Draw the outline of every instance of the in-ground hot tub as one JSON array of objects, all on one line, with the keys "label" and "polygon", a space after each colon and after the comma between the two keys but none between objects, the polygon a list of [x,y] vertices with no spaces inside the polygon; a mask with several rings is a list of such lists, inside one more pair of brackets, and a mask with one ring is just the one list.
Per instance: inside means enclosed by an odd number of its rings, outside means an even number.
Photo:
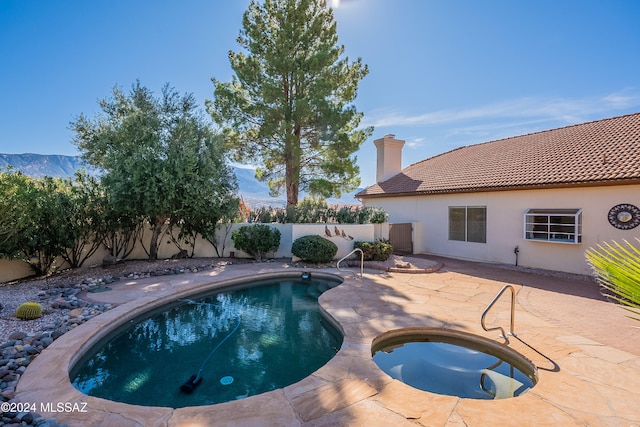
[{"label": "in-ground hot tub", "polygon": [[383,333],[374,339],[372,346],[373,361],[387,374],[415,388],[435,393],[475,399],[499,399],[515,397],[527,391],[537,383],[538,378],[537,369],[533,363],[517,352],[503,344],[475,335],[455,330],[432,328],[404,328]]}]

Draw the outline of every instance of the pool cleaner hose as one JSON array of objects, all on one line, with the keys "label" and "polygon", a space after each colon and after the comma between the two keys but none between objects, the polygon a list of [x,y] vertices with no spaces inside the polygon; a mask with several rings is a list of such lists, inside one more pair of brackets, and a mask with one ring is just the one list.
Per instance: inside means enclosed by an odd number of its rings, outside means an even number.
[{"label": "pool cleaner hose", "polygon": [[203,362],[200,367],[197,373],[191,376],[184,384],[179,387],[181,391],[186,394],[191,394],[195,389],[202,381],[202,373],[206,364],[212,356],[223,343],[232,335],[236,332],[240,325],[241,321],[241,317],[239,313],[237,315],[237,323],[234,329],[221,341],[216,345]]}]

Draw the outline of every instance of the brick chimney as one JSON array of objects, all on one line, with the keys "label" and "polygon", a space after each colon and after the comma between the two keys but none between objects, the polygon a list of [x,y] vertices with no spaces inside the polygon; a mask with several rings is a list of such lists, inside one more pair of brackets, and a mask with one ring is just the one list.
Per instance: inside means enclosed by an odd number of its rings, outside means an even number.
[{"label": "brick chimney", "polygon": [[402,149],[405,143],[405,140],[397,140],[393,134],[387,134],[382,138],[375,140],[374,143],[377,148],[377,165],[376,180],[378,183],[384,181],[393,176],[401,172],[402,168]]}]

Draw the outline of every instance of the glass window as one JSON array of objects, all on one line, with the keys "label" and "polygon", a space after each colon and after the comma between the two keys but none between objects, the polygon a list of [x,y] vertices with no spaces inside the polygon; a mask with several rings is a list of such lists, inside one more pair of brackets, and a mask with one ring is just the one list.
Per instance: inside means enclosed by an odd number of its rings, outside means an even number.
[{"label": "glass window", "polygon": [[486,206],[460,206],[458,207],[449,207],[449,240],[463,241],[481,243],[486,243]]},{"label": "glass window", "polygon": [[467,241],[481,243],[486,243],[486,207],[467,207]]},{"label": "glass window", "polygon": [[449,207],[449,240],[466,241],[466,207]]},{"label": "glass window", "polygon": [[530,209],[525,212],[525,239],[561,243],[582,243],[582,238],[581,209]]}]

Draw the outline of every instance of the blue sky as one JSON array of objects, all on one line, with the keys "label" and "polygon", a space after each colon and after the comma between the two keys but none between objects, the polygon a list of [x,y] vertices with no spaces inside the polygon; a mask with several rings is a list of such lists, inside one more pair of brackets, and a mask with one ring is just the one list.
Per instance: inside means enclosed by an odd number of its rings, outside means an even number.
[{"label": "blue sky", "polygon": [[[366,115],[363,124],[375,126],[374,134],[357,153],[363,185],[373,184],[375,177],[375,151],[372,141],[390,132],[407,141],[404,152],[403,166],[457,147],[640,111],[640,2],[633,0],[549,0],[527,1],[499,0],[341,0],[335,11],[340,40],[350,58],[362,57],[371,72],[360,84],[355,106]],[[249,0],[130,0],[64,0],[50,1],[0,0],[0,153],[77,154],[68,125],[80,112],[92,117],[98,112],[97,100],[109,95],[115,84],[128,90],[136,79],[158,93],[165,82],[182,92],[192,92],[202,104],[213,95],[212,77],[228,82],[232,75],[227,56],[228,51],[240,49],[235,41]]]}]

